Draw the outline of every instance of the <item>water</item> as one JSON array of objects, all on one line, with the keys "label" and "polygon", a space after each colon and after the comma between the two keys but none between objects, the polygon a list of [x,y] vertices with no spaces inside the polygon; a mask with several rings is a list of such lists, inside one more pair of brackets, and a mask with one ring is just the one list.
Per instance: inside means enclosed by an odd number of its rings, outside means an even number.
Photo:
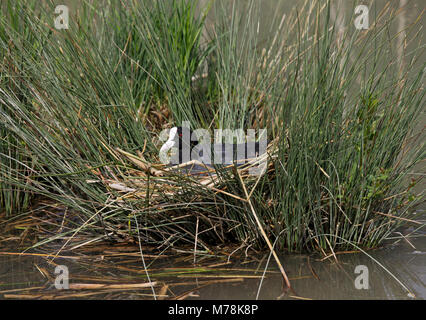
[{"label": "water", "polygon": [[[338,256],[339,263],[337,265],[334,260],[323,262],[310,259],[310,265],[317,275],[318,279],[313,276],[308,264],[308,257],[304,255],[286,257],[283,261],[285,267],[291,280],[292,285],[298,296],[313,299],[410,299],[408,292],[388,273],[370,258],[363,254],[348,254]],[[383,265],[419,299],[426,299],[426,243],[423,238],[411,242],[416,246],[416,250],[405,243],[380,249],[369,253]],[[256,299],[259,288],[259,280],[249,280],[241,286],[225,284],[211,286],[200,291],[200,298],[207,299]],[[279,275],[275,275],[264,280],[259,295],[259,299],[276,299],[282,294],[281,287],[282,282]],[[355,274],[355,268],[361,264],[367,267],[369,274],[369,289],[356,289],[355,280],[360,274]]]},{"label": "water", "polygon": [[[313,255],[285,255],[280,258],[295,291],[283,296],[283,281],[275,262],[271,258],[264,278],[262,278],[266,265],[268,254],[250,256],[246,258],[244,253],[232,255],[227,265],[227,257],[224,253],[217,256],[201,255],[197,257],[197,266],[192,265],[193,257],[191,252],[166,251],[159,256],[143,247],[145,262],[149,269],[150,280],[157,282],[155,293],[167,299],[183,296],[187,299],[305,299],[413,299],[426,299],[426,231],[419,230],[413,233],[415,227],[406,227],[400,230],[403,235],[412,234],[408,239],[392,240],[381,248],[363,253],[338,254],[338,263],[332,258],[321,261],[321,257]],[[0,241],[0,299],[40,298],[45,299],[153,299],[152,288],[146,288],[137,290],[126,288],[111,288],[103,290],[56,290],[55,285],[55,266],[60,265],[67,266],[69,273],[69,283],[120,285],[147,282],[147,276],[141,260],[138,245],[100,243],[78,249],[71,253],[62,251],[52,263],[51,256],[33,256],[5,255],[4,252],[20,252],[15,245],[10,245],[10,241]],[[354,272],[357,266],[365,266],[368,271],[368,289],[358,289],[355,280],[362,274]],[[55,254],[61,245],[57,244],[43,250],[31,251],[40,254]],[[228,254],[233,250],[229,247]]]}]

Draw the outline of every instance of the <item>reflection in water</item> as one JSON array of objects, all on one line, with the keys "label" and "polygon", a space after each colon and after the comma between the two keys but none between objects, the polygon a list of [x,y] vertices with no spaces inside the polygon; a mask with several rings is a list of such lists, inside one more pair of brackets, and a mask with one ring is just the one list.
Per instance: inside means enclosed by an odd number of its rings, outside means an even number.
[{"label": "reflection in water", "polygon": [[[136,246],[128,246],[122,249],[109,246],[113,251],[106,251],[100,245],[99,252],[93,251],[87,256],[77,254],[71,258],[56,258],[52,264],[46,257],[34,256],[10,256],[3,253],[15,251],[11,248],[0,248],[0,298],[55,298],[152,299],[151,287],[137,290],[127,288],[103,290],[59,290],[54,289],[55,266],[61,264],[68,266],[70,275],[69,283],[99,283],[119,285],[133,283],[146,283],[146,276]],[[338,265],[333,258],[322,262],[315,257],[306,255],[289,255],[281,258],[296,294],[300,297],[315,299],[408,299],[407,291],[388,273],[369,257],[362,253],[338,255]],[[161,297],[167,299],[183,296],[188,299],[256,299],[261,279],[267,258],[262,259],[260,264],[253,259],[248,263],[241,262],[228,265],[219,257],[207,257],[196,267],[191,265],[192,254],[175,254],[168,256],[166,252],[162,256],[147,255],[151,281],[156,281],[155,293]],[[418,237],[410,240],[411,245],[402,240],[397,245],[389,245],[384,248],[367,252],[399,279],[418,299],[426,299],[426,250],[425,233],[417,232]],[[259,299],[277,299],[282,293],[282,279],[278,270],[271,259],[268,271],[260,289]],[[354,273],[357,265],[366,265],[369,273],[369,290],[355,289],[355,278],[360,275]],[[244,257],[233,257],[233,259],[243,261]],[[291,298],[292,292],[283,298]]]},{"label": "reflection in water", "polygon": [[[311,266],[320,279],[315,279],[309,269],[307,255],[284,257],[284,264],[296,292],[298,296],[315,299],[409,299],[407,293],[399,283],[381,267],[364,254],[352,254],[338,255],[339,265],[335,261],[321,262],[310,259]],[[415,245],[416,249],[405,243],[369,252],[372,256],[382,264],[420,299],[426,299],[426,244],[423,237],[411,242]],[[204,299],[255,299],[258,288],[259,280],[248,280],[242,285],[222,284],[202,289],[199,296]],[[264,279],[259,299],[276,299],[281,293],[281,281],[279,275]],[[369,272],[369,290],[355,289],[355,278],[360,275],[355,273],[356,265],[365,265]]]}]

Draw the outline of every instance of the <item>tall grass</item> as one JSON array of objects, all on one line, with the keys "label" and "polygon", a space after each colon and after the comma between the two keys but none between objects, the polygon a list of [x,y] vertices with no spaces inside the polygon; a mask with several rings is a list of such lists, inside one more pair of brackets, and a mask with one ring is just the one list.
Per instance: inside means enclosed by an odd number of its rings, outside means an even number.
[{"label": "tall grass", "polygon": [[[30,54],[34,57],[38,54],[40,44],[36,41],[29,29],[28,21],[22,20],[20,13],[28,8],[32,10],[36,7],[36,1],[7,1],[2,3],[0,9],[2,13],[2,25],[0,25],[0,37],[3,43],[7,43],[7,46],[3,46],[0,50],[0,57],[2,57],[2,67],[0,70],[0,87],[12,92],[16,92],[16,98],[26,103],[25,96],[21,93],[27,90],[18,79],[18,66],[24,59],[21,52],[27,47],[31,48]],[[25,141],[21,140],[13,131],[9,131],[4,125],[0,125],[0,206],[7,215],[18,213],[24,210],[28,207],[31,195],[26,189],[27,182],[25,176],[29,169],[27,165],[30,165],[31,159],[26,158],[26,150]],[[10,33],[12,34],[19,35],[14,43],[8,42]],[[12,51],[16,51],[16,58],[15,63],[10,60],[9,55]],[[19,185],[7,183],[11,179],[19,181]],[[0,104],[1,110],[4,111],[2,105]],[[13,116],[13,114],[8,114],[8,116]]]},{"label": "tall grass", "polygon": [[[338,34],[331,18],[329,3],[308,2],[284,16],[277,15],[265,23],[261,18],[261,4],[253,0],[238,6],[236,2],[214,1],[203,7],[193,1],[172,0],[136,2],[124,1],[83,2],[78,14],[72,15],[69,30],[56,31],[50,24],[51,1],[36,14],[29,6],[22,10],[20,18],[27,27],[25,33],[9,26],[6,13],[0,19],[0,50],[6,55],[0,66],[3,81],[12,82],[0,88],[0,118],[3,135],[12,135],[17,143],[3,144],[1,152],[4,195],[13,187],[52,198],[78,211],[87,222],[83,227],[97,234],[107,229],[118,235],[134,236],[137,229],[147,243],[195,243],[207,249],[211,243],[234,241],[246,245],[263,246],[263,240],[250,206],[254,209],[269,237],[278,238],[277,247],[292,251],[317,250],[322,252],[348,248],[351,243],[361,247],[376,247],[410,215],[410,208],[423,199],[423,194],[415,195],[405,181],[409,170],[425,156],[424,134],[412,134],[419,114],[424,106],[423,67],[417,72],[414,67],[422,53],[421,47],[409,54],[403,70],[395,62],[391,28],[395,13],[389,9],[367,32],[348,27],[342,37]],[[240,180],[238,173],[217,168],[219,181],[213,190],[190,177],[178,175],[157,177],[144,173],[136,163],[158,163],[159,129],[189,120],[194,128],[267,128],[269,137],[276,145],[269,155],[270,167],[264,177]],[[136,190],[122,194],[111,186],[118,183]],[[19,168],[21,157],[28,160],[24,171]],[[245,200],[244,187],[250,192],[250,201]]]},{"label": "tall grass", "polygon": [[201,68],[211,48],[211,44],[200,42],[206,17],[210,7],[203,8],[200,16],[196,13],[198,1],[175,0],[173,1],[148,1],[140,4],[133,13],[136,21],[145,21],[137,25],[137,33],[143,40],[152,63],[151,73],[165,93],[169,108],[176,122],[189,121],[195,126],[206,125],[205,120],[211,117],[211,112],[200,103],[196,103],[198,88],[193,87],[193,79]]}]

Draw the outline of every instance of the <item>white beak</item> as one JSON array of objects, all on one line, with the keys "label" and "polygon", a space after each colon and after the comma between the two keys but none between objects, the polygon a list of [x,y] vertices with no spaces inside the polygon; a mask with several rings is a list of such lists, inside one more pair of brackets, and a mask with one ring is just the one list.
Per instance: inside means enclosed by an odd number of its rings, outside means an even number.
[{"label": "white beak", "polygon": [[176,141],[174,140],[176,136],[177,132],[177,128],[176,127],[172,127],[174,128],[171,128],[169,133],[169,137],[166,143],[164,143],[160,150],[159,154],[160,160],[163,164],[168,164],[170,161],[169,150],[170,150],[175,147]]}]

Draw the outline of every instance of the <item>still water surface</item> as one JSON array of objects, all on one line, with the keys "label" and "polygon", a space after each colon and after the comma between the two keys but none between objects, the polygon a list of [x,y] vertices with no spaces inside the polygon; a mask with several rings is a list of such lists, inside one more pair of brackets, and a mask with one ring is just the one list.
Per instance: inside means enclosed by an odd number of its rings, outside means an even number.
[{"label": "still water surface", "polygon": [[[299,255],[283,255],[281,259],[297,296],[312,299],[411,299],[410,291],[418,299],[426,299],[426,232],[420,229],[413,233],[415,227],[407,227],[400,230],[403,235],[412,234],[407,240],[395,240],[379,249],[367,251],[370,257],[363,253],[339,254],[337,264],[333,258],[323,261],[317,256]],[[15,247],[6,246],[0,241],[0,299],[40,298],[57,299],[65,298],[104,299],[153,299],[151,288],[136,290],[57,290],[54,286],[55,275],[54,270],[56,265],[66,265],[69,269],[69,283],[99,283],[114,284],[143,283],[147,281],[146,274],[136,245],[123,249],[109,245],[96,244],[93,248],[99,247],[99,252],[94,251],[81,254],[77,251],[71,254],[64,252],[60,256],[73,255],[74,259],[58,258],[51,262],[48,258],[37,256],[29,256],[5,255],[4,252],[18,252]],[[164,295],[165,300],[183,295],[188,299],[292,299],[293,293],[282,296],[282,278],[272,258],[263,279],[262,278],[267,261],[267,255],[247,259],[242,256],[232,255],[229,265],[223,257],[200,258],[196,267],[192,263],[192,254],[166,253],[155,260],[148,253],[144,258],[148,266],[151,280],[161,284],[155,287],[156,295]],[[362,265],[368,269],[368,289],[357,289],[355,268]],[[111,248],[111,255],[105,248]],[[57,251],[50,249],[49,253]]]}]

